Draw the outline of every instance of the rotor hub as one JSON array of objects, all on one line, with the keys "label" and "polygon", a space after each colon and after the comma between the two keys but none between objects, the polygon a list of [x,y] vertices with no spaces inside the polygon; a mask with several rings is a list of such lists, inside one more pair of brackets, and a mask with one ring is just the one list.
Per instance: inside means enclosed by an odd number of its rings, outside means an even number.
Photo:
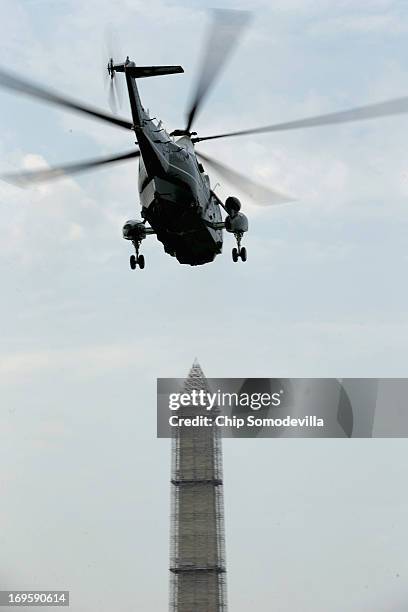
[{"label": "rotor hub", "polygon": [[110,59],[107,66],[108,73],[111,79],[115,78],[114,77],[115,70],[114,67],[113,58],[110,58]]}]

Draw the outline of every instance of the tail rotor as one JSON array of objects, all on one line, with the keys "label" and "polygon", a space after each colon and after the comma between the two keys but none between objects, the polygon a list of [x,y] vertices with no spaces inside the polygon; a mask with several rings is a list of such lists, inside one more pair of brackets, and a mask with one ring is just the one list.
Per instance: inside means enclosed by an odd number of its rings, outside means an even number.
[{"label": "tail rotor", "polygon": [[122,85],[121,80],[117,80],[115,69],[115,64],[114,57],[118,58],[122,57],[117,42],[117,37],[110,28],[105,31],[105,46],[109,60],[107,65],[107,69],[109,81],[108,90],[108,102],[111,110],[115,115],[121,107],[123,98],[122,91]]}]

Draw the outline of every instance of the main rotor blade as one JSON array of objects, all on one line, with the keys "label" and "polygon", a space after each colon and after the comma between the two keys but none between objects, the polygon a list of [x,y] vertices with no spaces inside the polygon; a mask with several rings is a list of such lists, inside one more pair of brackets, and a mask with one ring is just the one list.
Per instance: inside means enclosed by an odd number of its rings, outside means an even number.
[{"label": "main rotor blade", "polygon": [[220,134],[211,136],[194,138],[192,142],[198,142],[228,137],[290,130],[359,121],[408,113],[408,97],[404,97],[339,112],[331,113],[304,119],[271,125],[258,128]]},{"label": "main rotor blade", "polygon": [[27,81],[0,69],[0,87],[21,93],[44,101],[53,104],[91,116],[126,129],[131,129],[133,125],[130,121],[118,118],[93,107],[86,105],[59,94],[58,93]]},{"label": "main rotor blade", "polygon": [[38,170],[15,173],[9,173],[0,175],[0,179],[7,181],[21,187],[26,186],[33,183],[37,183],[54,180],[65,176],[74,174],[97,168],[103,166],[139,157],[141,152],[135,149],[130,152],[124,153],[119,155],[96,159],[86,160],[57,167]]},{"label": "main rotor blade", "polygon": [[215,171],[229,182],[236,185],[242,191],[247,194],[259,204],[268,205],[277,205],[295,201],[294,199],[280,192],[259,184],[244,176],[236,171],[213,158],[196,151],[196,155],[210,166]]},{"label": "main rotor blade", "polygon": [[210,89],[223,66],[236,45],[241,34],[249,20],[250,13],[246,11],[219,9],[213,10],[213,21],[208,31],[207,38],[201,62],[200,76],[196,85],[195,92],[191,99],[187,114],[187,124],[186,131],[190,131],[192,125],[196,115]]}]

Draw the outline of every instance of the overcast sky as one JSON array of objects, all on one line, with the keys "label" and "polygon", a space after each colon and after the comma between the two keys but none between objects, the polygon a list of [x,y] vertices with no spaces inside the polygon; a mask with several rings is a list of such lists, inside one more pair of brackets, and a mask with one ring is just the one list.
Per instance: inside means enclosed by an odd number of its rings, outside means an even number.
[{"label": "overcast sky", "polygon": [[[407,375],[408,161],[408,115],[373,122],[203,143],[201,150],[298,199],[293,205],[260,209],[232,186],[211,175],[220,196],[239,195],[250,221],[247,263],[232,264],[233,239],[226,235],[224,253],[211,265],[191,269],[166,256],[154,237],[145,241],[146,270],[129,271],[130,246],[120,236],[125,220],[139,217],[136,162],[25,191],[0,182],[1,343],[0,352],[0,587],[70,589],[74,612],[165,611],[168,597],[169,443],[155,438],[156,377],[184,377],[196,355],[208,377],[284,376],[382,377]],[[229,603],[233,612],[245,612],[251,607],[280,611],[325,612],[402,612],[408,606],[407,517],[407,443],[403,440],[266,440],[227,440],[224,446]],[[294,0],[223,2],[217,4],[254,10],[253,22],[195,124],[201,134],[261,125],[408,95],[408,8],[405,2],[386,0]],[[117,0],[1,0],[0,64],[107,110],[102,36],[109,23],[117,30],[121,51],[140,64],[182,64],[186,74],[146,80],[139,85],[144,103],[170,129],[183,127],[185,106],[194,83],[205,27],[207,2]],[[0,91],[0,170],[9,171],[125,151],[133,144],[129,133]]]}]

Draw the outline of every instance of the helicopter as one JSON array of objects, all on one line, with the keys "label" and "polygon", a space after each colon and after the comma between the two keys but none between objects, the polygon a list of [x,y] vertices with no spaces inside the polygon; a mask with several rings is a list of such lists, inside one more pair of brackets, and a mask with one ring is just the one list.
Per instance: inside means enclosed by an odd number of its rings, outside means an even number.
[{"label": "helicopter", "polygon": [[248,228],[248,218],[241,210],[241,201],[235,196],[227,197],[224,203],[215,193],[203,163],[255,200],[274,205],[294,201],[291,197],[267,186],[256,183],[223,163],[196,149],[195,145],[204,141],[233,137],[359,121],[400,114],[408,113],[408,96],[347,110],[271,125],[205,136],[200,136],[192,129],[198,113],[223,66],[232,52],[249,21],[251,15],[246,11],[216,8],[204,50],[201,70],[187,110],[185,127],[168,133],[156,119],[151,117],[142,104],[137,83],[142,78],[183,73],[183,69],[180,65],[158,66],[139,66],[128,58],[118,63],[110,58],[107,67],[114,99],[117,74],[122,73],[126,82],[132,118],[128,120],[90,106],[28,81],[0,68],[0,87],[41,100],[133,132],[138,147],[119,155],[82,161],[43,170],[3,174],[0,178],[21,186],[53,179],[134,159],[139,159],[138,189],[141,207],[141,220],[129,219],[122,228],[123,237],[133,245],[134,252],[130,257],[131,270],[145,268],[145,258],[140,251],[142,243],[149,235],[155,235],[162,244],[166,253],[176,258],[179,263],[194,266],[210,263],[222,252],[224,231],[234,235],[237,244],[232,250],[232,258],[234,262],[247,260],[247,249],[241,243]]}]

